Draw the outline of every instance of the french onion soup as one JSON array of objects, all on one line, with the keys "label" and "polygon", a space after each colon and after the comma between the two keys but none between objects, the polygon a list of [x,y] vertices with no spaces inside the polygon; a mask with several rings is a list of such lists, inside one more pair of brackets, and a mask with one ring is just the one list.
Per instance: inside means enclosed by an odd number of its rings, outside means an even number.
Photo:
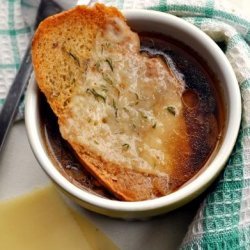
[{"label": "french onion soup", "polygon": [[[215,75],[211,71],[204,60],[194,51],[181,42],[157,33],[140,33],[140,53],[142,57],[138,59],[131,57],[129,61],[124,59],[122,67],[128,68],[118,85],[114,80],[118,77],[112,77],[121,66],[107,56],[94,60],[85,73],[85,81],[92,81],[88,88],[79,90],[79,97],[83,91],[87,99],[80,103],[77,97],[73,103],[76,108],[83,104],[80,121],[88,125],[89,130],[82,132],[83,141],[87,136],[92,148],[105,153],[101,156],[126,167],[144,172],[147,176],[157,174],[163,178],[167,177],[168,183],[157,181],[157,185],[161,186],[158,197],[168,194],[176,190],[197,174],[204,166],[219,143],[223,129],[224,113],[218,81]],[[49,154],[60,172],[73,184],[103,197],[114,199],[119,199],[87,170],[77,157],[69,144],[62,137],[57,124],[57,119],[47,103],[45,98],[41,93],[40,102],[41,128]],[[98,109],[98,105],[109,105],[108,111],[104,114]],[[165,85],[165,77],[173,77],[172,84]],[[147,66],[138,70],[138,65],[144,59]],[[158,82],[157,87],[151,88],[156,78]],[[101,84],[97,83],[96,73],[101,79]],[[69,54],[73,60],[77,60],[74,55]],[[101,44],[100,46],[112,46],[109,44]],[[168,74],[163,73],[168,69]],[[108,131],[112,131],[112,136]]]}]

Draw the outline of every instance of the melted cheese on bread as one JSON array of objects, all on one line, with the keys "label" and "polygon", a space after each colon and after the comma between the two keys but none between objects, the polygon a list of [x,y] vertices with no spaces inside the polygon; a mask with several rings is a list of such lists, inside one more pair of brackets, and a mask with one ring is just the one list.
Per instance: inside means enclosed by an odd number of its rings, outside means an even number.
[{"label": "melted cheese on bread", "polygon": [[138,35],[132,31],[123,20],[117,17],[109,20],[104,30],[99,32],[95,40],[95,45],[90,57],[86,64],[86,68],[82,75],[82,82],[77,85],[68,106],[70,115],[60,128],[63,137],[88,148],[93,152],[103,158],[127,168],[136,169],[140,171],[168,175],[179,162],[174,151],[179,147],[188,153],[189,149],[187,142],[186,130],[183,112],[183,105],[181,99],[182,94],[185,88],[184,84],[176,77],[163,60],[159,57],[152,58],[139,52],[140,48],[140,43]]}]

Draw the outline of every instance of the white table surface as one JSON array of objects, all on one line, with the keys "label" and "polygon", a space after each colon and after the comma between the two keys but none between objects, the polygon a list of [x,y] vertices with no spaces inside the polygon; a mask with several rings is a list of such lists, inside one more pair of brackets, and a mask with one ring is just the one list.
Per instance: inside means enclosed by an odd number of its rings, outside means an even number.
[{"label": "white table surface", "polygon": [[[143,250],[155,249],[160,250],[177,249],[181,242],[205,194],[183,207],[167,214],[163,216],[157,217],[147,221],[128,222],[103,216],[81,209],[82,213],[90,219],[98,227],[110,237],[121,249],[130,250],[145,249]],[[24,122],[22,121],[15,124],[11,130],[0,158],[0,200],[6,199],[30,191],[35,187],[40,187],[45,185],[51,181],[48,178],[41,169],[34,156],[30,148],[27,138]],[[228,0],[246,12],[250,13],[250,0]]]}]

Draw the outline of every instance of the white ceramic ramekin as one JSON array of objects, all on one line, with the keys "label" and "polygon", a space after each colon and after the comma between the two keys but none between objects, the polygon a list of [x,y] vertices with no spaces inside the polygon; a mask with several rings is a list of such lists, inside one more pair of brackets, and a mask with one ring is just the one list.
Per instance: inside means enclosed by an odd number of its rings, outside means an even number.
[{"label": "white ceramic ramekin", "polygon": [[123,12],[134,31],[144,31],[161,33],[174,38],[184,43],[196,51],[205,60],[220,82],[220,87],[223,91],[226,114],[224,133],[220,146],[208,165],[199,172],[193,179],[173,193],[163,197],[151,200],[135,202],[126,202],[106,199],[95,195],[79,188],[75,186],[64,177],[60,173],[54,165],[47,152],[40,129],[38,102],[39,91],[34,80],[31,80],[27,93],[25,111],[25,120],[29,139],[31,147],[37,159],[44,170],[63,192],[67,194],[83,207],[102,214],[114,217],[125,218],[140,218],[153,216],[167,212],[183,205],[196,197],[209,186],[222,170],[232,150],[236,140],[241,120],[241,99],[238,84],[234,73],[230,64],[224,54],[214,42],[205,34],[197,28],[177,17],[167,14],[154,11],[144,10],[127,10]]}]

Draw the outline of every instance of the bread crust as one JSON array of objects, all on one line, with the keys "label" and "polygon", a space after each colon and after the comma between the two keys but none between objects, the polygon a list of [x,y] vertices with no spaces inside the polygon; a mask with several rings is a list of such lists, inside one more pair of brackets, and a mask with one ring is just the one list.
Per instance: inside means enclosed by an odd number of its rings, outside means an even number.
[{"label": "bread crust", "polygon": [[100,156],[98,156],[89,151],[82,146],[73,144],[72,145],[77,154],[78,159],[85,168],[92,174],[109,190],[120,200],[131,201],[145,200],[160,197],[167,194],[169,190],[169,179],[165,176],[158,176],[153,174],[145,173],[132,169],[127,168],[107,161]]},{"label": "bread crust", "polygon": [[[64,126],[69,113],[67,106],[72,96],[75,85],[79,84],[82,76],[82,72],[78,66],[84,67],[84,60],[78,61],[73,57],[78,57],[88,59],[89,53],[92,49],[97,30],[104,29],[106,22],[109,17],[118,17],[125,20],[122,14],[115,8],[106,6],[97,3],[94,7],[78,6],[70,10],[48,18],[39,25],[34,37],[32,47],[32,57],[36,79],[39,87],[46,97],[48,102],[58,118],[60,128]],[[73,138],[65,138],[70,144],[83,166],[90,172],[108,189],[119,199],[127,201],[134,201],[151,199],[168,194],[171,187],[168,176],[160,175],[152,173],[148,173],[135,169],[127,168],[109,161],[85,147],[78,144]],[[58,68],[64,69],[59,72],[52,63],[54,59],[59,63]],[[70,42],[65,40],[65,36],[71,38]],[[84,41],[81,45],[77,44],[82,40]],[[79,46],[83,46],[82,51]],[[69,32],[68,27],[72,28]],[[64,53],[68,54],[67,58]]]}]

